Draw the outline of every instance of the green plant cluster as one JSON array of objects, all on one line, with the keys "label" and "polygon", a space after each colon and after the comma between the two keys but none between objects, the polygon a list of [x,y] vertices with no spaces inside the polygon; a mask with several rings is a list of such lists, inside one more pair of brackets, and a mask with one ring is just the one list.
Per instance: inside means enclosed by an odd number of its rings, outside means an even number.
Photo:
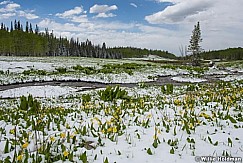
[{"label": "green plant cluster", "polygon": [[174,87],[173,84],[165,84],[167,85],[162,85],[161,88],[161,92],[164,94],[173,94]]},{"label": "green plant cluster", "polygon": [[93,74],[104,73],[104,74],[113,73],[119,74],[120,73],[128,73],[126,74],[132,75],[134,70],[137,70],[143,68],[147,66],[153,66],[150,64],[145,65],[147,64],[128,63],[125,63],[121,64],[107,64],[103,65],[101,69],[96,69],[92,67],[83,67],[79,65],[78,65],[71,67],[75,70],[89,75],[89,74]]},{"label": "green plant cluster", "polygon": [[97,70],[95,68],[91,67],[84,67],[80,65],[77,65],[72,67],[75,71],[78,71],[84,73],[88,75],[97,73]]},{"label": "green plant cluster", "polygon": [[28,70],[25,70],[21,73],[28,76],[29,75],[47,75],[47,71],[45,70],[39,70],[32,69]]},{"label": "green plant cluster", "polygon": [[102,90],[98,91],[98,95],[99,95],[101,100],[106,101],[113,101],[115,99],[129,99],[128,92],[126,90],[122,90],[119,86],[114,87],[110,86],[107,86],[105,90]]}]

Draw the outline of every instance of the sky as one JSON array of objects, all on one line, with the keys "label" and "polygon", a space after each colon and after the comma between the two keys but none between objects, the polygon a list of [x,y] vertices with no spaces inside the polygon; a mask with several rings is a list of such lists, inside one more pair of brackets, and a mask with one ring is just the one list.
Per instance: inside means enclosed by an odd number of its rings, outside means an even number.
[{"label": "sky", "polygon": [[156,49],[168,51],[177,55],[181,54],[179,49],[184,48],[189,45],[189,41],[195,24],[199,21],[201,26],[202,40],[201,46],[205,50],[212,50],[225,49],[231,47],[243,47],[243,0],[10,0],[4,1],[0,0],[0,21],[9,26],[11,21],[20,20],[23,24],[27,21],[33,24],[37,24],[42,31],[47,28],[51,31],[53,30],[55,35],[70,38],[77,38],[81,41],[88,39],[97,44],[102,44],[104,41],[108,47],[123,46],[127,46],[152,49]]}]

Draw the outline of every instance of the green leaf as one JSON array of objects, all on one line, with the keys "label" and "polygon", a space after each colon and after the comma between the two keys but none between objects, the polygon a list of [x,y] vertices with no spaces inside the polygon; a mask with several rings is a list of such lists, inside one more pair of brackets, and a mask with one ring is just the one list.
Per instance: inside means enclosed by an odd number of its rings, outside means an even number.
[{"label": "green leaf", "polygon": [[232,142],[231,138],[228,138],[228,145],[230,145],[232,147],[233,142]]},{"label": "green leaf", "polygon": [[157,139],[154,139],[154,140],[153,144],[152,144],[154,148],[157,148],[158,147],[158,143]]},{"label": "green leaf", "polygon": [[7,153],[9,153],[9,141],[8,138],[5,145],[4,151],[5,155]]},{"label": "green leaf", "polygon": [[237,121],[232,117],[230,115],[228,119],[233,123],[237,123]]},{"label": "green leaf", "polygon": [[86,151],[81,155],[80,155],[79,159],[84,163],[87,163],[87,156]]},{"label": "green leaf", "polygon": [[153,155],[152,152],[150,148],[149,149],[148,147],[147,152],[149,155]]},{"label": "green leaf", "polygon": [[208,139],[211,145],[212,144],[213,144],[211,139],[208,135]]},{"label": "green leaf", "polygon": [[107,156],[104,162],[105,163],[109,163]]},{"label": "green leaf", "polygon": [[212,145],[217,146],[218,145],[218,141],[217,141]]},{"label": "green leaf", "polygon": [[170,154],[174,154],[174,151],[175,153],[173,146],[170,151]]},{"label": "green leaf", "polygon": [[177,133],[176,132],[176,125],[174,128],[174,137]]},{"label": "green leaf", "polygon": [[118,155],[121,155],[121,153],[118,149]]},{"label": "green leaf", "polygon": [[69,161],[73,161],[73,152],[71,152],[68,156]]}]

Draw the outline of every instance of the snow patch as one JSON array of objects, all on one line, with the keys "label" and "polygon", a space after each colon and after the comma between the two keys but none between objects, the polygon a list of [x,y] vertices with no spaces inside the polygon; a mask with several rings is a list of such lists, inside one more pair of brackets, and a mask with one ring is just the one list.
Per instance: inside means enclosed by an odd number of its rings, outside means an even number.
[{"label": "snow patch", "polygon": [[243,75],[230,75],[224,78],[220,78],[220,80],[225,81],[236,81],[243,80]]},{"label": "snow patch", "polygon": [[43,86],[32,86],[17,88],[7,90],[3,91],[0,91],[0,97],[5,98],[9,98],[20,97],[24,95],[24,96],[28,96],[30,94],[34,97],[56,97],[72,92],[74,92],[76,89],[70,87],[66,87],[54,86],[47,85]]},{"label": "snow patch", "polygon": [[172,77],[171,79],[175,81],[182,82],[197,83],[208,81],[205,79],[196,78],[190,77],[184,77],[178,76],[180,77]]}]

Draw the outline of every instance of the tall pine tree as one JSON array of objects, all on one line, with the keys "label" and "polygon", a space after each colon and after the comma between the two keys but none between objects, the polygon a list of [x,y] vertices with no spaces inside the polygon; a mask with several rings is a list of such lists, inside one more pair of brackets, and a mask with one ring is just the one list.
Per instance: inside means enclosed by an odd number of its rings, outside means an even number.
[{"label": "tall pine tree", "polygon": [[193,55],[193,59],[192,64],[197,66],[200,65],[199,60],[199,55],[202,50],[200,44],[202,42],[201,33],[200,24],[198,21],[197,25],[195,25],[193,30],[192,33],[190,41],[190,45],[188,47],[188,51]]}]

